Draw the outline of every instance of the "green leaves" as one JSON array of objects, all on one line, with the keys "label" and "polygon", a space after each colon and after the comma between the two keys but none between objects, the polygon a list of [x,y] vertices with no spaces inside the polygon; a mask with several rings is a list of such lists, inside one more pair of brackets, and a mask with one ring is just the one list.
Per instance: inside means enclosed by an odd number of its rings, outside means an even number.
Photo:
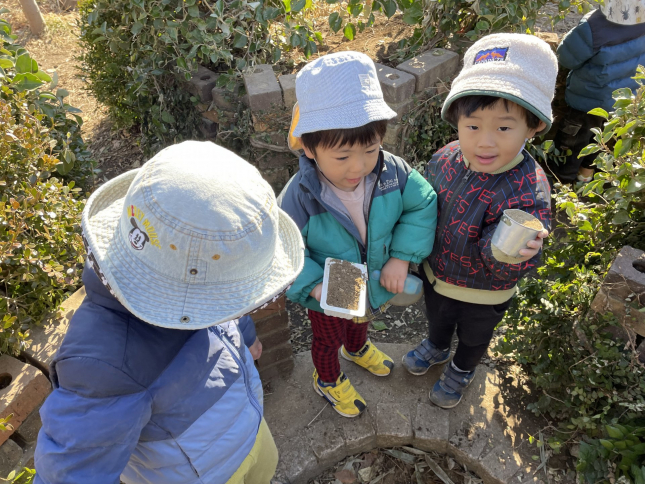
[{"label": "green leaves", "polygon": [[350,41],[354,39],[356,32],[356,27],[353,23],[349,23],[345,26],[344,31],[344,36]]},{"label": "green leaves", "polygon": [[342,19],[339,14],[338,12],[333,12],[329,17],[328,21],[331,29],[334,33],[338,32],[341,29],[342,25]]}]

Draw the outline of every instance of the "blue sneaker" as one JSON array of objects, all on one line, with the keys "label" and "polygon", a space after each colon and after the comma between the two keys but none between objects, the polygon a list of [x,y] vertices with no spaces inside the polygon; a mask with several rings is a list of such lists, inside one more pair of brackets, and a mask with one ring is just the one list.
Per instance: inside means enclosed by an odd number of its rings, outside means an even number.
[{"label": "blue sneaker", "polygon": [[402,361],[403,366],[407,369],[409,373],[419,376],[425,374],[432,366],[446,362],[450,357],[450,349],[440,350],[432,343],[428,339],[424,339],[416,348],[403,356]]},{"label": "blue sneaker", "polygon": [[462,372],[455,369],[452,364],[448,364],[444,369],[439,381],[437,381],[430,392],[429,397],[431,402],[440,407],[446,409],[452,408],[459,404],[462,398],[463,391],[467,388],[473,379],[475,374],[475,370],[468,372]]}]

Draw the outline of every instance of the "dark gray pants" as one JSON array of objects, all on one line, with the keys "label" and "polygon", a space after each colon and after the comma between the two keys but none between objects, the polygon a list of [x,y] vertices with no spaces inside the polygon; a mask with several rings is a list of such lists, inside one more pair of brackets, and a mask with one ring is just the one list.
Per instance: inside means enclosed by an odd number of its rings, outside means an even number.
[{"label": "dark gray pants", "polygon": [[459,341],[453,361],[458,368],[465,371],[473,371],[488,348],[495,328],[503,318],[512,300],[498,305],[486,305],[464,302],[449,298],[437,293],[427,279],[423,270],[421,275],[424,285],[424,293],[429,329],[428,338],[439,349],[450,348],[453,335],[456,329]]}]

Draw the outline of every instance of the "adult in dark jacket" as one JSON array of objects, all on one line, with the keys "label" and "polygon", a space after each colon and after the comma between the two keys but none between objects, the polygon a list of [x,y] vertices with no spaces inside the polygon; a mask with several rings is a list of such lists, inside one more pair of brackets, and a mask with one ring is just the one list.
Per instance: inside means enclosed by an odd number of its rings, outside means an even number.
[{"label": "adult in dark jacket", "polygon": [[629,88],[635,91],[638,84],[632,79],[639,64],[645,64],[645,0],[605,0],[603,7],[585,16],[575,28],[568,32],[557,49],[558,62],[564,67],[571,70],[567,79],[565,98],[569,111],[561,122],[555,141],[559,149],[570,149],[572,153],[564,165],[551,165],[551,169],[562,182],[583,181],[590,181],[595,154],[578,159],[579,152],[593,140],[592,128],[602,126],[604,118],[586,113],[598,107],[611,112],[614,103],[612,92],[620,88]]},{"label": "adult in dark jacket", "polygon": [[185,484],[268,484],[277,465],[277,449],[263,417],[262,388],[249,346],[257,356],[261,350],[249,313],[268,303],[284,292],[304,265],[304,248],[297,225],[278,207],[272,190],[255,168],[227,150],[212,143],[189,141],[164,149],[141,168],[126,173],[104,184],[90,198],[81,217],[88,263],[83,276],[88,296],[73,317],[64,341],[50,368],[54,390],[41,408],[42,425],[35,454],[36,484]]}]

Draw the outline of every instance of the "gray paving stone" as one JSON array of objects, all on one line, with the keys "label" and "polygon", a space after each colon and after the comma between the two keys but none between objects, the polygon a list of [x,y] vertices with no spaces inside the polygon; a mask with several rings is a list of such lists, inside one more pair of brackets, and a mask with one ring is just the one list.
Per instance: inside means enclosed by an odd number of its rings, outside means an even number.
[{"label": "gray paving stone", "polygon": [[236,93],[228,90],[223,87],[213,87],[211,91],[211,99],[213,104],[219,109],[229,112],[237,112],[240,103],[243,103],[243,97],[238,96]]},{"label": "gray paving stone", "polygon": [[49,367],[65,336],[69,322],[73,315],[85,298],[85,288],[82,287],[66,300],[62,303],[61,308],[62,316],[41,326],[32,328],[30,335],[31,343],[20,355],[24,357],[34,366],[38,368],[47,376],[49,376]]},{"label": "gray paving stone", "polygon": [[377,63],[375,63],[378,77],[385,100],[388,104],[399,104],[409,100],[415,91],[416,80],[414,76],[409,73]]},{"label": "gray paving stone", "polygon": [[279,449],[279,460],[276,475],[276,479],[293,484],[300,482],[306,482],[308,478],[316,475],[319,469],[318,462],[309,444],[308,439],[301,435],[280,441],[276,438],[276,443]]},{"label": "gray paving stone", "polygon": [[521,469],[521,460],[519,456],[514,450],[508,441],[503,441],[481,460],[481,464],[493,475],[504,483],[509,482],[514,475]]},{"label": "gray paving stone", "polygon": [[[273,381],[265,400],[265,417],[274,434],[280,453],[281,469],[290,469],[289,480],[291,484],[305,483],[342,458],[378,446],[412,445],[425,450],[435,450],[449,454],[482,477],[484,484],[509,484],[512,466],[519,463],[515,476],[521,471],[528,475],[535,467],[525,450],[516,455],[513,451],[514,442],[521,442],[527,438],[522,415],[511,414],[500,389],[500,381],[495,370],[482,366],[478,367],[476,376],[459,406],[449,410],[438,409],[428,402],[428,390],[441,373],[442,366],[433,367],[424,377],[413,377],[398,363],[389,377],[379,378],[350,362],[342,360],[340,366],[369,405],[365,414],[358,419],[350,419],[337,415],[312,389],[312,377],[313,367],[310,352],[304,352],[294,356],[295,365],[290,377]],[[379,348],[398,362],[409,349],[408,345],[380,343]],[[303,447],[311,446],[309,440],[314,433],[324,436],[326,444],[318,442],[316,451],[324,460],[316,459],[312,448],[308,454]],[[370,418],[374,425],[376,446],[368,424]],[[521,460],[512,463],[509,453]],[[505,462],[500,461],[499,449],[505,450],[501,457]],[[435,442],[438,449],[425,444]],[[455,446],[449,444],[450,437],[454,440]],[[463,442],[455,441],[455,437],[461,437]],[[307,443],[298,440],[307,437]]]},{"label": "gray paving stone", "polygon": [[278,78],[282,91],[284,104],[288,109],[292,109],[293,105],[297,102],[296,96],[295,85],[297,74],[290,74],[286,75],[282,75]]},{"label": "gray paving stone", "polygon": [[376,415],[377,443],[379,447],[392,447],[411,444],[413,439],[412,424],[412,415],[409,405],[397,403],[378,403]]},{"label": "gray paving stone", "polygon": [[211,102],[212,98],[212,90],[215,86],[217,81],[218,75],[212,71],[199,65],[197,72],[194,73],[188,84],[188,89],[190,93],[200,98],[201,102],[205,103],[207,102]]},{"label": "gray paving stone", "polygon": [[15,437],[21,440],[26,444],[28,444],[36,442],[42,423],[39,412],[41,405],[34,409],[31,413],[22,423],[15,433]]},{"label": "gray paving stone", "polygon": [[400,138],[400,134],[402,130],[403,126],[397,123],[395,124],[388,124],[386,133],[382,141],[382,144],[387,146],[398,147],[401,141]]},{"label": "gray paving stone", "polygon": [[324,468],[341,460],[348,454],[344,439],[341,430],[334,420],[324,418],[316,421],[306,430],[306,434],[309,440],[309,444],[318,461],[319,466]]},{"label": "gray paving stone", "polygon": [[22,458],[23,454],[23,450],[17,443],[12,440],[8,440],[0,446],[0,477],[4,478],[18,465]]},{"label": "gray paving stone", "polygon": [[209,138],[213,138],[217,136],[218,130],[218,123],[216,123],[207,117],[202,114],[201,124],[200,128],[204,137]]},{"label": "gray paving stone", "polygon": [[459,69],[459,55],[453,52],[443,49],[433,49],[398,65],[397,69],[413,75],[416,79],[416,84],[415,88],[416,92],[420,92],[430,87],[434,87],[438,80],[445,80],[451,77],[457,73]]},{"label": "gray paving stone", "polygon": [[249,100],[249,104],[252,111],[256,112],[261,111],[267,111],[278,108],[283,107],[282,92],[271,65],[257,65],[244,73],[243,77]]},{"label": "gray paving stone", "polygon": [[414,434],[413,445],[420,449],[430,451],[444,452],[446,451],[450,434],[449,423],[446,410],[440,408],[432,404],[426,403],[419,403],[417,406],[413,432]]},{"label": "gray paving stone", "polygon": [[377,447],[376,431],[375,424],[373,420],[373,415],[368,408],[360,417],[349,419],[342,424],[342,430],[348,455],[353,455],[361,452],[365,452]]}]

